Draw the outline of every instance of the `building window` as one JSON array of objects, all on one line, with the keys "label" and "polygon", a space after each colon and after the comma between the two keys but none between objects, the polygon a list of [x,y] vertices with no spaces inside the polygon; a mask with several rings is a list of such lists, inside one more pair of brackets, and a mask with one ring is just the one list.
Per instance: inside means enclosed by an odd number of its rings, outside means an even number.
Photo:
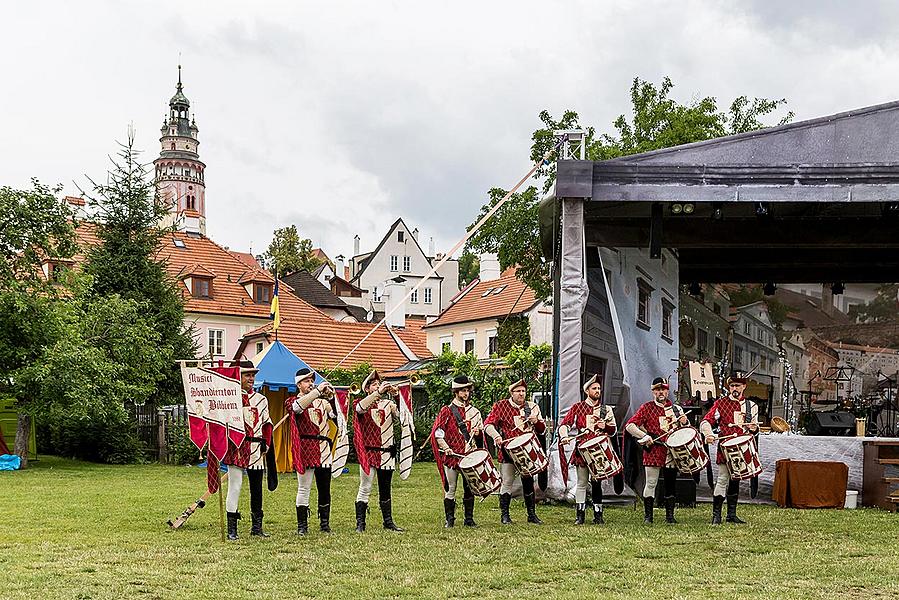
[{"label": "building window", "polygon": [[697,332],[697,348],[700,354],[707,353],[708,347],[708,331],[703,329],[699,328]]},{"label": "building window", "polygon": [[716,358],[721,358],[723,355],[723,339],[717,336],[716,335],[714,345],[714,352]]},{"label": "building window", "polygon": [[381,289],[377,286],[375,286],[372,293],[372,298],[374,302],[380,302],[382,299],[382,293]]},{"label": "building window", "polygon": [[257,355],[263,351],[264,349],[264,342],[258,341],[260,342],[256,342],[255,346],[256,352]]},{"label": "building window", "polygon": [[749,335],[751,335],[751,326],[749,322],[748,321],[744,321],[744,334]]},{"label": "building window", "polygon": [[763,354],[763,355],[760,356],[760,370],[762,371],[766,371],[767,369],[767,356]]},{"label": "building window", "polygon": [[411,257],[407,256],[403,256],[403,272],[410,272],[411,270]]},{"label": "building window", "polygon": [[432,288],[428,287],[427,287],[423,289],[423,296],[424,296],[423,300],[425,304],[431,304],[432,302]]},{"label": "building window", "polygon": [[192,296],[198,298],[211,298],[211,280],[207,278],[195,277],[192,280]]},{"label": "building window", "polygon": [[441,353],[446,352],[451,350],[452,342],[452,336],[446,336],[440,338]]},{"label": "building window", "polygon": [[763,327],[759,327],[757,333],[757,340],[763,343],[765,343],[766,337],[766,332],[761,328]]},{"label": "building window", "polygon": [[410,302],[414,304],[418,304],[418,291],[417,289],[412,291],[410,298]]},{"label": "building window", "polygon": [[401,243],[404,242],[404,231],[401,231],[401,230],[397,232],[397,241]]},{"label": "building window", "polygon": [[488,337],[488,355],[492,356],[499,353],[498,344],[498,336],[495,334]]},{"label": "building window", "polygon": [[758,356],[756,352],[750,352],[750,369],[754,368],[757,364],[758,360]]},{"label": "building window", "polygon": [[715,303],[713,305],[713,313],[720,316],[722,312],[721,306],[719,304]]},{"label": "building window", "polygon": [[398,270],[398,256],[396,255],[391,255],[389,261],[389,267],[391,272],[397,272]]},{"label": "building window", "polygon": [[474,352],[475,340],[474,338],[463,339],[463,352],[467,354]]},{"label": "building window", "polygon": [[210,356],[220,356],[224,355],[224,335],[225,331],[221,329],[208,329],[208,352]]},{"label": "building window", "polygon": [[271,302],[272,296],[272,286],[270,285],[260,284],[258,283],[254,285],[254,302],[258,304],[267,304]]},{"label": "building window", "polygon": [[734,364],[737,366],[742,366],[743,360],[743,351],[742,347],[736,346],[734,348]]},{"label": "building window", "polygon": [[638,326],[647,330],[651,328],[650,323],[651,296],[652,288],[643,279],[637,279],[638,292],[637,313],[636,321]]},{"label": "building window", "polygon": [[663,299],[662,302],[662,337],[670,342],[673,341],[672,334],[672,315],[674,307],[671,303]]}]

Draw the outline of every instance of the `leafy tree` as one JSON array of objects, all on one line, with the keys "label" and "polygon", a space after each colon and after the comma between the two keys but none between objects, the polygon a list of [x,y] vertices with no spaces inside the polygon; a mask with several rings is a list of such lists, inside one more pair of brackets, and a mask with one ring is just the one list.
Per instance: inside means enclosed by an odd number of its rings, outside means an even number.
[{"label": "leafy tree", "polygon": [[530,324],[527,315],[511,315],[506,318],[501,320],[497,329],[498,345],[498,350],[499,354],[504,355],[516,347],[527,347],[530,343]]},{"label": "leafy tree", "polygon": [[[786,99],[772,100],[740,96],[733,101],[726,112],[720,111],[715,97],[706,97],[683,104],[669,97],[673,84],[667,76],[659,86],[635,77],[630,92],[632,114],[630,121],[623,113],[613,122],[614,134],[605,133],[598,136],[594,127],[585,127],[587,160],[602,160],[759,129],[766,126],[761,119],[785,105]],[[539,197],[536,186],[514,195],[470,240],[468,247],[478,252],[496,252],[503,268],[518,264],[517,277],[531,287],[542,298],[549,298],[552,290],[548,264],[544,264],[540,255],[538,212]],[[553,130],[581,128],[577,111],[566,110],[558,121],[545,109],[539,115],[542,125],[532,136],[531,159],[536,163],[555,145]],[[551,190],[555,177],[555,162],[540,166],[536,173],[544,194]],[[482,208],[476,222],[506,194],[504,190],[494,188],[488,192],[489,200]],[[778,124],[789,122],[794,115],[790,111]]]},{"label": "leafy tree", "polygon": [[894,321],[899,320],[899,284],[893,283],[887,283],[878,287],[876,297],[870,301],[864,304],[851,306],[849,312],[849,316],[860,322],[877,322]]},{"label": "leafy tree", "polygon": [[478,256],[466,248],[461,255],[458,262],[459,266],[459,285],[460,289],[467,285],[479,276],[479,270],[480,266]]},{"label": "leafy tree", "polygon": [[271,272],[280,275],[305,270],[311,272],[320,266],[323,261],[315,257],[312,252],[312,241],[307,238],[300,238],[296,224],[284,228],[276,229],[273,234],[273,238],[264,256],[265,264]]},{"label": "leafy tree", "polygon": [[735,307],[744,306],[759,301],[763,301],[766,305],[770,317],[772,322],[777,329],[781,328],[791,307],[778,300],[773,296],[765,296],[762,286],[756,285],[741,285],[736,288],[728,290],[728,295],[731,301],[731,305]]}]

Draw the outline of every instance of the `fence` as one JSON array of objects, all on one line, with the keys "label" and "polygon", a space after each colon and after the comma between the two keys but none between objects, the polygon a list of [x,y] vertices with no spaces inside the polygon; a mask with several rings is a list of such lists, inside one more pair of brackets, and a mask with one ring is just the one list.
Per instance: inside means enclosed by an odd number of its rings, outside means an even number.
[{"label": "fence", "polygon": [[133,405],[132,409],[137,435],[140,441],[144,444],[146,451],[146,457],[151,460],[157,460],[161,463],[171,462],[173,455],[171,450],[180,433],[187,429],[187,411],[185,405],[172,405],[159,408],[149,405]]}]

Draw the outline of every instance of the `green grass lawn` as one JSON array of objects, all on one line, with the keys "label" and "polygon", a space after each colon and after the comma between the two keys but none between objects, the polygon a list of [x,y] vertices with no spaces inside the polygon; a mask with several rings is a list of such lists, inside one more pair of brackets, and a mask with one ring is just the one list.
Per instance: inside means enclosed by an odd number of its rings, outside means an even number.
[{"label": "green grass lawn", "polygon": [[434,464],[417,464],[409,481],[395,481],[394,515],[406,534],[383,532],[375,502],[369,518],[369,531],[360,536],[353,531],[356,467],[333,482],[332,536],[319,533],[316,526],[306,538],[295,537],[295,477],[283,476],[278,491],[265,495],[266,523],[271,539],[250,539],[247,490],[242,500],[241,540],[233,543],[220,542],[217,500],[198,512],[177,532],[164,525],[201,493],[206,473],[198,468],[162,466],[104,466],[45,457],[26,472],[0,472],[0,598],[236,598],[530,597],[561,598],[627,597],[650,598],[745,598],[899,597],[899,515],[873,510],[837,511],[797,511],[765,506],[740,507],[748,526],[709,526],[710,506],[678,510],[679,525],[666,526],[659,511],[654,527],[642,525],[642,510],[616,508],[607,510],[607,526],[573,527],[573,509],[562,506],[539,506],[544,526],[526,526],[522,502],[513,502],[513,527],[500,527],[495,497],[476,505],[477,529],[442,530],[442,501]]}]

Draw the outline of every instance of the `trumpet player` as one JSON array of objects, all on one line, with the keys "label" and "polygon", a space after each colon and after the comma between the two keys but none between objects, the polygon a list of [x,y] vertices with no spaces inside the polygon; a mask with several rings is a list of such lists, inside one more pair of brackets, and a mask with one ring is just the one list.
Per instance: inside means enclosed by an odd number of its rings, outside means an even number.
[{"label": "trumpet player", "polygon": [[[716,400],[701,421],[699,429],[708,445],[719,440],[713,432],[713,427],[718,427],[721,438],[757,432],[758,405],[743,397],[748,379],[742,372],[736,372],[727,378],[728,394]],[[726,500],[727,507],[726,522],[737,524],[746,523],[736,515],[739,492],[739,480],[731,479],[728,465],[719,444],[716,460],[718,467],[718,475],[713,494],[712,524],[720,525],[722,521],[722,508]]]},{"label": "trumpet player", "polygon": [[292,415],[290,422],[290,432],[293,467],[297,474],[298,488],[296,499],[297,535],[308,534],[309,505],[312,480],[314,476],[318,497],[318,513],[321,531],[327,533],[331,531],[329,523],[331,499],[330,491],[332,456],[332,440],[329,436],[329,421],[336,420],[336,411],[333,404],[334,390],[325,380],[316,387],[314,383],[315,373],[308,368],[300,368],[295,375],[295,381],[298,388],[297,394],[285,399],[285,411]]},{"label": "trumpet player", "polygon": [[[502,449],[502,442],[532,431],[538,435],[545,433],[546,427],[538,406],[534,403],[526,400],[527,387],[524,380],[520,379],[509,386],[510,398],[497,401],[485,421],[485,433],[494,441],[497,451],[502,480],[499,500],[502,524],[513,524],[510,515],[511,491],[515,478],[519,475],[511,458]],[[538,524],[542,523],[536,513],[534,477],[522,475],[521,482],[524,502],[526,507],[528,523]]]},{"label": "trumpet player", "polygon": [[397,456],[397,446],[394,433],[394,421],[399,418],[397,403],[391,399],[391,394],[397,392],[389,384],[381,382],[381,375],[374,369],[361,384],[361,392],[367,395],[355,403],[354,442],[359,462],[359,486],[355,504],[356,518],[356,532],[365,532],[368,506],[374,476],[377,474],[379,503],[382,515],[384,529],[395,531],[404,531],[394,523],[392,515],[392,497],[391,490],[392,476],[396,468]]},{"label": "trumpet player", "polygon": [[642,460],[645,472],[645,482],[643,494],[644,510],[644,523],[653,524],[653,512],[656,489],[660,473],[663,477],[666,523],[675,523],[675,488],[677,472],[663,438],[678,426],[686,426],[689,422],[682,409],[670,402],[668,381],[661,377],[656,377],[651,384],[653,399],[643,404],[627,423],[625,429],[643,447]]},{"label": "trumpet player", "polygon": [[[455,496],[459,474],[458,466],[460,459],[468,452],[483,442],[483,422],[481,412],[471,404],[472,384],[465,375],[454,378],[452,384],[453,399],[449,405],[441,408],[432,427],[431,437],[432,447],[444,488],[445,527],[454,528],[456,503]],[[468,527],[477,527],[473,517],[475,496],[463,476],[463,489],[464,525]]]}]

